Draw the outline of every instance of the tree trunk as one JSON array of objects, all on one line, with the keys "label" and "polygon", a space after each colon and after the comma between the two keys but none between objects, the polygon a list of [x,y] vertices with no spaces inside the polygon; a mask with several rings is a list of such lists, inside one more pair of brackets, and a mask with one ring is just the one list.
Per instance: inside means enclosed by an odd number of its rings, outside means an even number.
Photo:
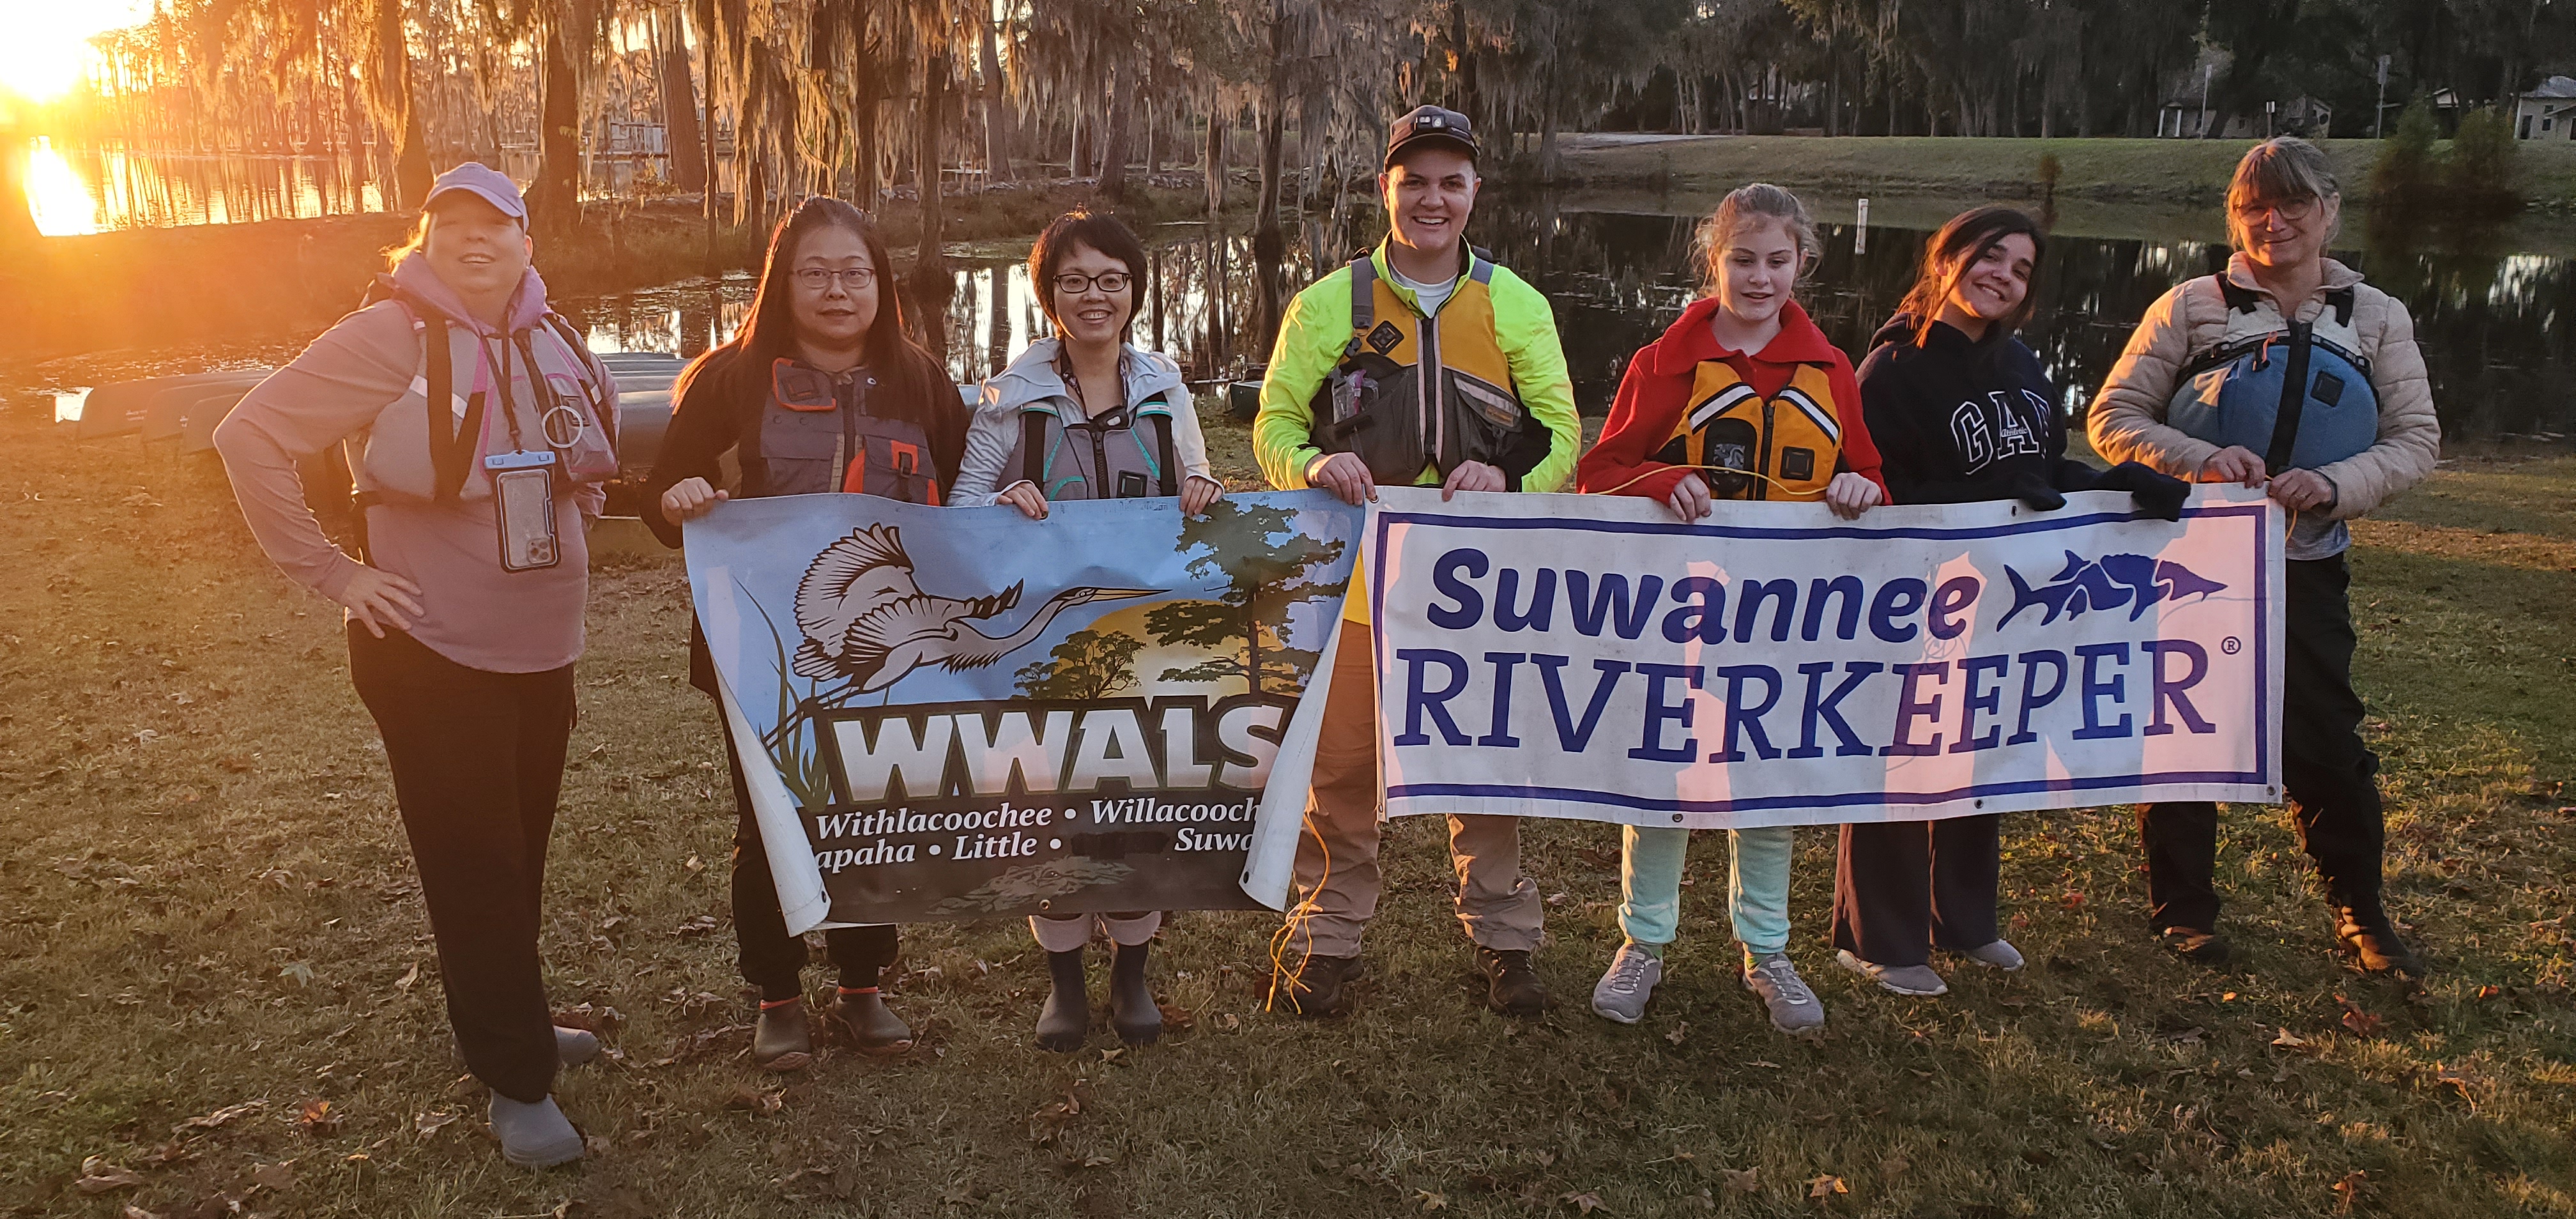
[{"label": "tree trunk", "polygon": [[925,64],[919,112],[916,116],[915,184],[920,204],[919,244],[911,276],[914,297],[920,306],[920,338],[936,357],[946,359],[945,308],[955,289],[944,258],[944,207],[941,200],[942,132],[946,114],[950,61],[944,49],[931,54]]},{"label": "tree trunk", "polygon": [[1100,196],[1114,203],[1123,202],[1126,194],[1126,175],[1132,124],[1131,115],[1136,103],[1136,67],[1122,60],[1115,60],[1111,66],[1111,101],[1103,142],[1099,187]]},{"label": "tree trunk", "polygon": [[1014,178],[1011,157],[1016,135],[1016,119],[1006,95],[1003,72],[998,56],[998,36],[993,21],[986,20],[981,23],[979,46],[979,70],[983,80],[982,109],[985,128],[987,174],[990,181],[1008,181]]},{"label": "tree trunk", "polygon": [[1226,186],[1225,173],[1226,143],[1230,119],[1224,111],[1217,86],[1210,84],[1206,117],[1207,128],[1203,161],[1203,168],[1207,215],[1213,219],[1221,213]]},{"label": "tree trunk", "polygon": [[549,22],[545,31],[540,80],[540,164],[531,202],[531,230],[548,238],[567,236],[578,228],[581,220],[579,100],[574,65],[566,49],[560,28]]},{"label": "tree trunk", "polygon": [[1557,146],[1560,106],[1555,85],[1558,71],[1552,63],[1549,74],[1549,86],[1542,101],[1541,129],[1538,154],[1541,182],[1552,183],[1557,180],[1559,169]]},{"label": "tree trunk", "polygon": [[1273,20],[1261,115],[1261,181],[1253,248],[1261,296],[1255,340],[1258,351],[1272,350],[1281,320],[1283,277],[1281,260],[1286,250],[1280,212],[1283,191],[1282,166],[1287,76],[1284,20]]},{"label": "tree trunk", "polygon": [[707,190],[708,163],[705,158],[697,106],[697,98],[680,24],[675,14],[666,24],[657,16],[656,24],[661,35],[657,51],[665,132],[664,147],[671,163],[673,188],[685,193]]}]

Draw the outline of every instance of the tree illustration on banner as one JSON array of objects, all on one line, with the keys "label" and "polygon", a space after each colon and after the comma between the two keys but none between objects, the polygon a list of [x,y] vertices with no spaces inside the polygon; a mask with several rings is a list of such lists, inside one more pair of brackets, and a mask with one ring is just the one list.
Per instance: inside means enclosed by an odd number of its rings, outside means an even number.
[{"label": "tree illustration on banner", "polygon": [[1023,666],[1014,673],[1018,691],[1026,698],[1086,701],[1111,697],[1137,686],[1132,664],[1144,641],[1122,631],[1085,630],[1075,632],[1051,650],[1049,659]]},{"label": "tree illustration on banner", "polygon": [[1199,647],[1212,656],[1198,665],[1164,671],[1164,681],[1215,682],[1231,678],[1243,680],[1250,691],[1297,694],[1320,657],[1320,650],[1289,647],[1289,608],[1301,601],[1324,599],[1339,602],[1348,580],[1318,581],[1311,573],[1339,561],[1348,542],[1313,537],[1297,529],[1293,509],[1222,498],[1200,516],[1185,518],[1177,548],[1183,555],[1198,551],[1185,568],[1190,575],[1204,579],[1224,578],[1225,591],[1211,599],[1166,604],[1147,611],[1146,626],[1160,645]]}]

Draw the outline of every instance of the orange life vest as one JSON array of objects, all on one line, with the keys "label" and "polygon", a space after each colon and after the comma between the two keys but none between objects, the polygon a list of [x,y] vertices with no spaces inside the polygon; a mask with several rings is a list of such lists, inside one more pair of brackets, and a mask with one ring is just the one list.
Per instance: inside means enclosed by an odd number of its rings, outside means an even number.
[{"label": "orange life vest", "polygon": [[1706,360],[1696,366],[1689,404],[1656,458],[1669,464],[1714,467],[1701,470],[1717,499],[1804,500],[1820,497],[1840,465],[1843,429],[1824,366],[1799,364],[1776,395],[1764,398],[1724,360]]}]

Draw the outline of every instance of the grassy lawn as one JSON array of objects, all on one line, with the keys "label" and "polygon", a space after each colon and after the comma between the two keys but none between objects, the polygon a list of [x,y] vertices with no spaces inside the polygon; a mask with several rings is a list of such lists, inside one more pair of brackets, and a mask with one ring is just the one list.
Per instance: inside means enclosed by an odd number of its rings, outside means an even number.
[{"label": "grassy lawn", "polygon": [[[1047,1056],[1028,1045],[1045,973],[1023,926],[996,921],[911,928],[891,996],[921,1040],[894,1062],[830,1052],[804,1077],[763,1077],[744,1062],[750,1007],[733,973],[723,879],[731,820],[711,708],[684,684],[685,581],[669,560],[616,558],[596,574],[574,764],[555,838],[546,944],[555,1001],[603,1025],[618,1059],[565,1073],[560,1095],[597,1150],[581,1168],[532,1177],[502,1165],[448,1043],[430,945],[373,730],[347,684],[336,610],[285,583],[252,547],[215,468],[113,442],[79,449],[31,409],[0,410],[0,835],[0,1213],[73,1216],[286,1215],[372,1216],[1472,1215],[2228,1215],[2576,1216],[2576,936],[2568,921],[2576,832],[2554,784],[2576,769],[2576,458],[2459,460],[2359,534],[2360,673],[2390,795],[2392,903],[2439,967],[2420,989],[2354,975],[2333,956],[2327,917],[2280,809],[2235,809],[2221,867],[2242,965],[2218,975],[2163,957],[2145,934],[2134,835],[2125,809],[2018,815],[2007,824],[2006,918],[2033,966],[2012,977],[1956,970],[1947,1000],[1897,1000],[1833,968],[1824,936],[1832,836],[1802,834],[1793,950],[1832,1012],[1817,1045],[1775,1036],[1731,976],[1722,842],[1703,838],[1689,876],[1687,930],[1648,1022],[1619,1028],[1589,1014],[1584,997],[1615,945],[1616,833],[1603,825],[1532,823],[1525,862],[1551,903],[1553,1012],[1529,1024],[1485,1014],[1449,911],[1440,826],[1413,818],[1390,830],[1388,892],[1357,1014],[1311,1025],[1257,1011],[1271,918],[1187,913],[1169,923],[1153,978],[1189,1022],[1156,1048]],[[1243,430],[1216,428],[1220,460],[1245,474]]]},{"label": "grassy lawn", "polygon": [[[2221,201],[2232,168],[2249,143],[2241,140],[2053,139],[1882,137],[1703,136],[1681,137],[1571,136],[1564,155],[1567,172],[1603,184],[1658,181],[1679,189],[1725,189],[1765,177],[1787,184],[1866,194],[1973,194],[2009,199],[2039,198],[2039,157],[2051,152],[2061,160],[2060,196],[2089,200],[2213,204]],[[2576,143],[2562,140],[2519,144],[2525,194],[2538,206],[2561,209],[2576,206]],[[2364,192],[2380,142],[2366,139],[2336,139],[2323,142],[2348,194]]]}]

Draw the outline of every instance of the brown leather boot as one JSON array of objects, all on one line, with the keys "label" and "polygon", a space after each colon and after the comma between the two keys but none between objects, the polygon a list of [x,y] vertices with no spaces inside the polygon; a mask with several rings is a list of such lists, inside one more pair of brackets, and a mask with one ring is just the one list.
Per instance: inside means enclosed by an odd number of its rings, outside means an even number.
[{"label": "brown leather boot", "polygon": [[752,1061],[763,1071],[788,1072],[802,1070],[811,1064],[813,1056],[812,1040],[801,998],[762,1004],[755,1027],[752,1048]]},{"label": "brown leather boot", "polygon": [[840,989],[836,999],[836,1015],[846,1024],[854,1047],[862,1053],[877,1056],[891,1056],[907,1052],[912,1046],[913,1034],[907,1025],[888,1008],[878,990],[872,987],[860,990]]},{"label": "brown leather boot", "polygon": [[1345,1014],[1348,1002],[1347,984],[1363,973],[1360,956],[1336,957],[1309,955],[1281,968],[1273,977],[1266,1005],[1268,1010],[1312,1018]]}]

